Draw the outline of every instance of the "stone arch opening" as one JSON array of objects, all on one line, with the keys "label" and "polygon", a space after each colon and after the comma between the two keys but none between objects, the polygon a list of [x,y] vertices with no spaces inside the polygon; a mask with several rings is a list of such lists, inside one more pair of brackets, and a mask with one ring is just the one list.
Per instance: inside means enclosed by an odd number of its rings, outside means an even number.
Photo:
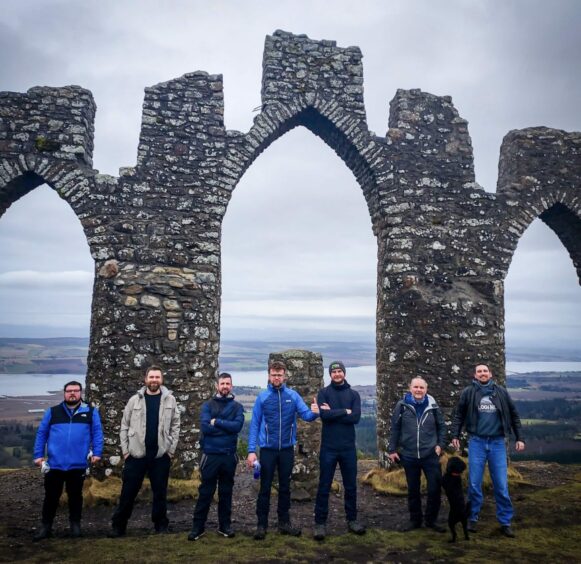
[{"label": "stone arch opening", "polygon": [[40,337],[74,337],[82,340],[67,342],[61,356],[53,358],[54,350],[41,353],[39,363],[26,370],[27,372],[69,374],[84,378],[87,368],[87,354],[82,351],[87,345],[89,334],[94,264],[78,217],[41,175],[29,171],[7,183],[2,190],[2,213],[14,204],[0,219],[0,317],[11,335],[25,338]]},{"label": "stone arch opening", "polygon": [[[223,224],[222,251],[222,361],[226,360],[231,341],[250,339],[257,333],[257,340],[265,341],[274,340],[283,341],[279,349],[273,348],[271,352],[282,350],[300,342],[319,343],[319,347],[301,346],[323,353],[325,363],[331,362],[326,341],[340,340],[361,341],[367,339],[369,356],[363,364],[375,366],[376,252],[374,237],[368,226],[370,222],[350,173],[337,163],[336,157],[303,127],[299,127],[274,144],[248,171],[238,186]],[[261,331],[243,330],[238,323],[248,323],[252,313],[262,316],[269,328]],[[253,252],[273,258],[264,260],[264,271],[243,272]],[[274,190],[261,195],[256,185],[265,175]],[[236,224],[236,217],[244,217],[255,229],[246,229],[243,236]],[[247,299],[257,298],[256,293],[263,293],[256,307],[240,303]],[[333,243],[333,231],[343,229],[346,233],[340,242]],[[269,239],[277,219],[280,223],[280,235]],[[349,374],[357,386],[362,372],[358,370]],[[327,269],[323,263],[325,254],[336,267]],[[262,290],[262,280],[270,275],[274,280]],[[353,363],[353,350],[346,347],[344,353]],[[347,271],[354,267],[357,279],[351,280]],[[297,163],[305,165],[304,172],[296,172]],[[309,184],[316,173],[324,179]],[[307,231],[310,244],[303,239],[301,231]],[[246,297],[238,294],[242,283]],[[343,294],[354,291],[355,295],[351,299]],[[255,219],[248,221],[248,214],[255,214]],[[274,315],[287,319],[278,322]],[[283,238],[292,242],[282,244]],[[265,365],[255,368],[264,371]]]},{"label": "stone arch opening", "polygon": [[507,362],[510,361],[511,352],[528,347],[537,349],[574,349],[581,338],[581,325],[577,321],[581,316],[581,291],[580,282],[581,220],[567,205],[557,202],[533,219],[519,238],[505,281],[505,294]]}]

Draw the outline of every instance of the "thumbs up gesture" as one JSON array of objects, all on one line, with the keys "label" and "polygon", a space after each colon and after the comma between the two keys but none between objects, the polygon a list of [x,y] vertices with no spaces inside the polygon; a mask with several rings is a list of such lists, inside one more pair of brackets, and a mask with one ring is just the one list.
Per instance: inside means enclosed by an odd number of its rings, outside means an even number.
[{"label": "thumbs up gesture", "polygon": [[314,398],[313,396],[312,401],[310,408],[313,413],[318,414],[319,414],[319,407],[318,405],[315,396]]}]

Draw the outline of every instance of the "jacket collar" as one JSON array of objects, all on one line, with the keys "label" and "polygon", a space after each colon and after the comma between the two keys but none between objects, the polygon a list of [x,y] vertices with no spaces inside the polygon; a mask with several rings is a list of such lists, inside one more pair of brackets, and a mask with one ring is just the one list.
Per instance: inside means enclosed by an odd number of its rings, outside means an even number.
[{"label": "jacket collar", "polygon": [[[173,392],[164,386],[163,385],[160,387],[161,393],[162,399],[163,399],[167,396],[172,394]],[[138,390],[137,393],[140,398],[142,398],[145,396],[147,388],[148,387],[144,386]]]}]

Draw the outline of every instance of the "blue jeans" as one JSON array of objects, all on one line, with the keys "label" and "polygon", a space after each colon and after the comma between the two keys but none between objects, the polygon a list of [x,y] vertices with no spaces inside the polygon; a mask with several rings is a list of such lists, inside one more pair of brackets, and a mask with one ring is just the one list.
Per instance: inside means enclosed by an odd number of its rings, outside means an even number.
[{"label": "blue jeans", "polygon": [[483,500],[482,487],[482,482],[485,466],[487,461],[492,481],[494,495],[496,503],[496,513],[497,519],[502,526],[510,525],[514,512],[508,489],[507,462],[507,457],[504,437],[494,438],[483,438],[473,435],[469,440],[469,481],[468,496],[471,503],[471,511],[470,520],[477,521]]},{"label": "blue jeans", "polygon": [[357,459],[355,447],[351,449],[341,450],[328,449],[323,447],[320,452],[320,475],[315,507],[315,524],[325,524],[328,516],[329,495],[337,464],[339,464],[343,480],[344,494],[344,504],[347,521],[354,521],[357,517]]}]

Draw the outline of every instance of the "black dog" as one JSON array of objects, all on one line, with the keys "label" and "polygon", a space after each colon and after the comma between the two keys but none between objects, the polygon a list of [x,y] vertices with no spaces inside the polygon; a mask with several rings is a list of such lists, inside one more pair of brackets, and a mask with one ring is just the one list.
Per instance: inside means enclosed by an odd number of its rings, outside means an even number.
[{"label": "black dog", "polygon": [[466,465],[462,459],[458,457],[453,457],[448,460],[446,471],[442,480],[442,485],[448,499],[450,508],[448,520],[448,524],[452,534],[452,539],[448,542],[456,542],[456,524],[461,522],[464,533],[465,540],[469,540],[467,524],[470,513],[470,502],[465,503],[461,475],[466,470]]}]

